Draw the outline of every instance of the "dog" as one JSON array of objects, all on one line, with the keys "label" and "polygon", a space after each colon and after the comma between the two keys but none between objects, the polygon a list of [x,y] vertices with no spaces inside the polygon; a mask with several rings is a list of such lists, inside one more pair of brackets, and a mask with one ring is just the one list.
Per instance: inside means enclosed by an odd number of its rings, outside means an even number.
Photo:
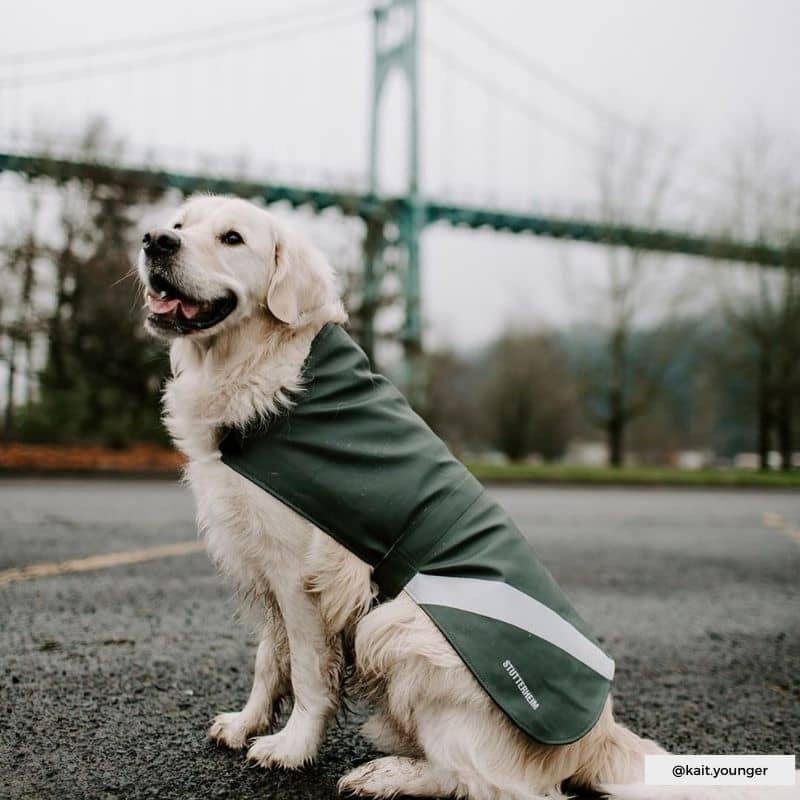
[{"label": "dog", "polygon": [[[191,199],[173,214],[168,225],[145,234],[137,268],[145,296],[147,331],[169,342],[172,375],[164,392],[164,420],[174,442],[186,457],[185,478],[196,500],[198,525],[213,561],[232,581],[257,618],[260,631],[252,689],[242,710],[217,715],[208,733],[217,744],[234,749],[248,748],[247,759],[261,767],[299,768],[313,761],[343,698],[344,677],[351,667],[359,690],[375,709],[361,731],[385,756],[353,769],[338,782],[340,792],[383,799],[403,795],[499,800],[540,800],[564,797],[565,787],[606,792],[629,798],[690,797],[686,792],[642,785],[644,756],[666,751],[614,721],[610,697],[594,727],[576,743],[546,746],[523,734],[490,699],[434,624],[406,593],[379,603],[370,567],[299,514],[222,463],[219,448],[221,433],[288,412],[303,387],[302,370],[316,334],[329,323],[346,323],[347,316],[337,292],[333,271],[322,254],[272,213],[240,199],[204,196]],[[289,699],[292,709],[282,730],[274,730],[279,709]],[[726,787],[718,797],[754,795]],[[697,797],[710,797],[715,790],[697,789]]]}]

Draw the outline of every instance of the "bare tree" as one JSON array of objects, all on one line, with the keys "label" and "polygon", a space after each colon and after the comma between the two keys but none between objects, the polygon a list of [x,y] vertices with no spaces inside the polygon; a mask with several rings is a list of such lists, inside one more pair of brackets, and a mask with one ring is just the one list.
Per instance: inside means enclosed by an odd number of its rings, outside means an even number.
[{"label": "bare tree", "polygon": [[[624,463],[626,430],[632,421],[646,412],[657,398],[665,373],[675,348],[681,345],[687,326],[676,324],[683,304],[691,293],[690,281],[673,270],[662,270],[667,257],[654,255],[634,247],[611,246],[606,248],[606,268],[603,283],[592,293],[582,286],[581,297],[591,296],[591,324],[583,338],[585,344],[575,356],[584,409],[590,423],[604,431],[608,445],[610,466],[619,467]],[[672,192],[677,149],[660,145],[643,130],[626,136],[616,131],[598,162],[595,175],[599,210],[602,219],[609,224],[633,224],[648,228],[659,227]]]},{"label": "bare tree", "polygon": [[577,406],[575,384],[567,366],[567,355],[557,338],[548,332],[529,332],[509,330],[491,347],[485,377],[481,407],[485,411],[488,439],[514,462],[536,452],[547,460],[563,455],[575,427]]},{"label": "bare tree", "polygon": [[466,356],[449,348],[427,352],[424,357],[427,381],[424,403],[419,411],[431,428],[446,441],[453,451],[459,454],[485,445],[486,431],[486,411],[482,405],[482,395],[487,373],[486,355],[474,353]]},{"label": "bare tree", "polygon": [[0,336],[4,344],[1,356],[6,363],[5,409],[4,414],[4,437],[9,440],[15,432],[15,410],[19,379],[23,391],[25,406],[29,407],[34,396],[35,370],[33,353],[36,335],[41,332],[45,312],[38,296],[40,275],[37,264],[43,246],[38,237],[41,201],[37,190],[28,182],[23,191],[26,202],[25,211],[6,235],[0,270],[4,288],[2,304],[0,308]]},{"label": "bare tree", "polygon": [[[769,452],[777,445],[783,470],[791,469],[796,415],[800,388],[800,264],[790,264],[781,271],[769,266],[753,266],[728,275],[722,287],[721,298],[725,317],[735,332],[748,343],[755,389],[757,451],[761,469],[769,469]],[[730,186],[726,192],[721,214],[730,230],[739,236],[796,248],[800,237],[800,176],[796,168],[796,153],[759,125],[753,125],[743,139],[735,144],[730,153]]]},{"label": "bare tree", "polygon": [[[23,217],[24,225],[8,235],[2,267],[6,283],[0,333],[7,365],[5,423],[6,434],[24,436],[31,440],[64,441],[96,441],[113,445],[165,438],[157,416],[157,401],[166,359],[161,347],[143,333],[137,307],[141,298],[133,276],[131,257],[139,235],[135,228],[144,205],[154,200],[151,188],[114,180],[113,174],[103,177],[90,168],[85,175],[64,183],[38,178],[33,198],[46,197],[48,224],[37,231],[38,200]],[[101,123],[87,129],[80,158],[87,164],[110,150],[119,149]],[[20,375],[24,376],[25,404],[14,406],[20,397]]]}]

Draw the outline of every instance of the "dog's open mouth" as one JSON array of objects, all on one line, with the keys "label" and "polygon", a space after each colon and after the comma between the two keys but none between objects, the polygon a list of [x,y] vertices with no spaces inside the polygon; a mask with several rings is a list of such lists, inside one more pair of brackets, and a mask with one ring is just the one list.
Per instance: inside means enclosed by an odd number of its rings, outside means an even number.
[{"label": "dog's open mouth", "polygon": [[147,319],[150,324],[159,328],[183,334],[209,329],[224,320],[236,308],[236,296],[231,292],[212,300],[202,300],[189,297],[160,275],[151,275],[148,280],[149,288],[146,294],[146,303],[149,313]]}]

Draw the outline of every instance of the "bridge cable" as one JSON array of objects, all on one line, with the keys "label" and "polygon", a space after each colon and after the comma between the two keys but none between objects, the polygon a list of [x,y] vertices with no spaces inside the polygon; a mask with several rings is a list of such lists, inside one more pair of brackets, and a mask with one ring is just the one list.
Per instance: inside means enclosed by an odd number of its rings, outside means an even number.
[{"label": "bridge cable", "polygon": [[595,114],[640,130],[649,133],[647,126],[632,120],[566,79],[545,64],[534,59],[510,42],[490,32],[486,27],[464,13],[446,0],[434,0],[452,19],[464,29],[483,41],[487,45],[553,88],[576,103],[587,108]]},{"label": "bridge cable", "polygon": [[[434,0],[459,26],[484,42],[488,46],[568,98],[599,116],[627,127],[645,136],[659,138],[672,147],[663,137],[658,135],[651,127],[630,118],[621,112],[609,106],[590,93],[572,83],[544,64],[536,60],[507,40],[489,32],[486,27],[456,7],[447,0]],[[701,172],[726,188],[730,188],[732,177],[729,173],[703,160],[683,157],[683,163],[695,170],[695,174]],[[749,191],[754,191],[758,188],[748,181]]]},{"label": "bridge cable", "polygon": [[[546,113],[529,101],[486,76],[470,64],[460,59],[431,40],[427,38],[424,41],[425,51],[436,58],[446,67],[497,99],[504,101],[506,105],[547,130],[550,134],[574,144],[595,156],[605,157],[608,151],[603,145],[589,138],[574,128],[555,117]],[[676,199],[687,200],[704,206],[707,202],[707,198],[693,188],[677,187],[674,195]]]},{"label": "bridge cable", "polygon": [[546,113],[530,102],[510,91],[500,84],[488,78],[470,64],[460,59],[431,40],[427,38],[424,42],[426,50],[443,64],[484,90],[490,92],[523,115],[536,122],[554,134],[592,152],[603,153],[602,147],[560,120]]},{"label": "bridge cable", "polygon": [[190,49],[123,61],[117,61],[95,66],[50,72],[4,79],[0,78],[0,89],[52,84],[99,77],[131,71],[159,68],[167,64],[214,58],[234,50],[238,52],[258,46],[268,41],[278,39],[282,41],[291,40],[340,27],[359,21],[363,21],[363,14],[360,9],[356,12],[350,12],[319,21],[316,24],[274,31],[269,34],[259,33],[256,37],[248,36],[233,40],[229,40],[210,49],[206,47]]},{"label": "bridge cable", "polygon": [[[326,2],[306,7],[291,13],[264,15],[208,26],[156,35],[146,34],[100,42],[30,51],[19,51],[0,55],[0,65],[21,66],[52,61],[58,62],[73,59],[85,58],[109,53],[117,55],[126,50],[133,49],[137,51],[164,47],[190,43],[194,40],[204,40],[231,32],[238,33],[244,30],[252,34],[253,29],[271,25],[293,23],[318,14],[328,12],[345,4],[340,0],[327,0]],[[346,0],[352,5],[354,0]]]}]

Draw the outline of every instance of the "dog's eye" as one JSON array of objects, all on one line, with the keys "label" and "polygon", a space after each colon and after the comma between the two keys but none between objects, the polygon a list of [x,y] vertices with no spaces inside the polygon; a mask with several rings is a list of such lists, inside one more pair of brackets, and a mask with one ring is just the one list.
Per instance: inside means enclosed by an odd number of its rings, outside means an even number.
[{"label": "dog's eye", "polygon": [[223,234],[220,238],[222,242],[228,245],[239,245],[245,243],[242,237],[236,230],[230,230]]},{"label": "dog's eye", "polygon": [[177,223],[173,225],[173,229],[180,229],[182,228],[182,224],[181,223]]}]

